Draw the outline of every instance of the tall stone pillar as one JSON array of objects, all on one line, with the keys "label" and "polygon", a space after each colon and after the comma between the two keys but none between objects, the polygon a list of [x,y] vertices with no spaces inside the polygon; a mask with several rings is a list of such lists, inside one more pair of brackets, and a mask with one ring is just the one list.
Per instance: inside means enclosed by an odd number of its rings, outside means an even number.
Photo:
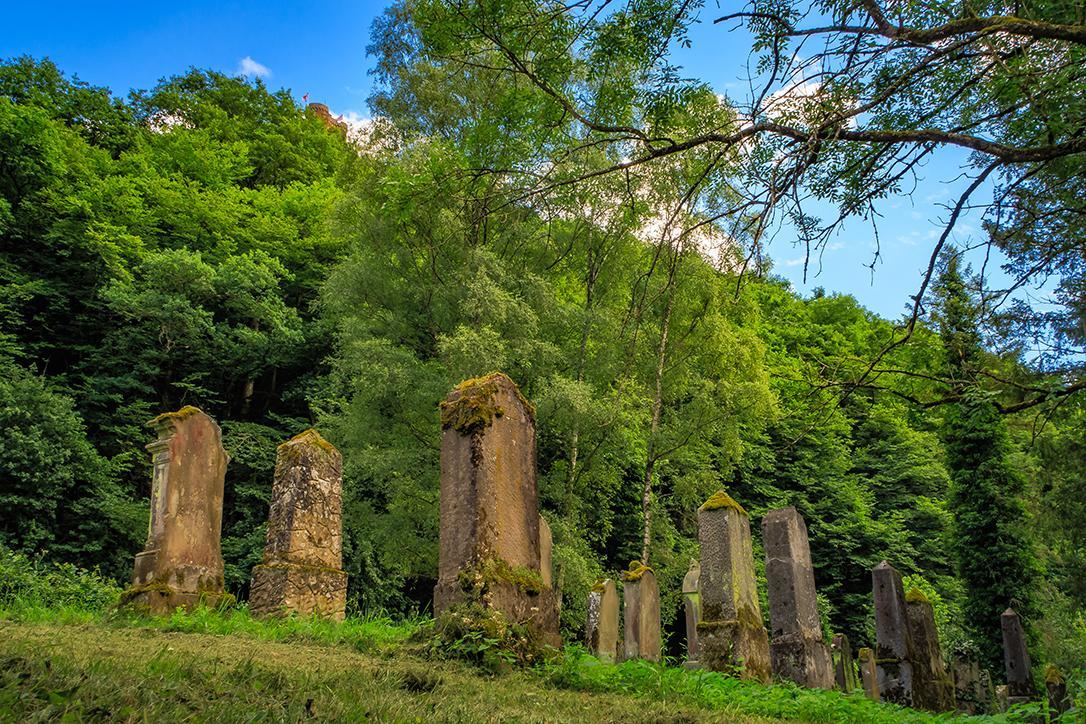
[{"label": "tall stone pillar", "polygon": [[685,627],[687,642],[687,663],[692,664],[698,661],[699,653],[697,626],[701,619],[701,604],[699,587],[700,571],[700,564],[696,560],[691,562],[690,568],[684,577],[682,585],[682,591],[685,613]]},{"label": "tall stone pillar", "polygon": [[847,693],[854,691],[860,686],[857,679],[856,668],[849,639],[845,634],[834,634],[832,641],[831,651],[834,661],[834,673],[836,688],[841,691]]},{"label": "tall stone pillar", "polygon": [[250,592],[250,611],[257,616],[274,616],[292,612],[304,615],[318,615],[340,620],[344,619],[348,575],[342,570],[342,457],[337,449],[322,438],[316,430],[309,429],[278,447],[263,563],[253,568]]},{"label": "tall stone pillar", "polygon": [[619,622],[619,599],[616,585],[612,579],[605,579],[595,585],[589,594],[586,633],[587,644],[590,652],[605,663],[615,663],[617,658]]},{"label": "tall stone pillar", "polygon": [[122,596],[122,604],[154,614],[169,613],[179,606],[191,610],[202,600],[216,606],[224,596],[224,567],[220,545],[225,470],[230,459],[222,445],[220,428],[210,417],[195,407],[187,406],[178,411],[160,415],[148,423],[157,433],[158,439],[146,446],[154,458],[149,529],[144,550],[135,557],[132,585]]},{"label": "tall stone pillar", "polygon": [[1033,685],[1030,659],[1025,632],[1018,614],[1009,607],[1001,616],[1001,624],[1004,649],[1004,657],[1007,682],[1007,694],[1008,706],[1034,699],[1036,693]]},{"label": "tall stone pillar", "polygon": [[883,561],[872,570],[875,611],[876,645],[875,653],[878,685],[882,701],[894,703],[904,706],[913,706],[913,684],[914,680],[913,663],[914,654],[907,614],[901,574],[887,562]]},{"label": "tall stone pillar", "polygon": [[906,595],[906,611],[913,648],[913,706],[935,712],[952,711],[955,705],[953,684],[945,669],[932,605],[925,595],[918,589],[914,588]]},{"label": "tall stone pillar", "polygon": [[806,524],[794,506],[768,512],[762,523],[771,627],[770,652],[773,674],[780,678],[790,680],[803,687],[833,689],[834,677],[832,659],[823,639]]},{"label": "tall stone pillar", "polygon": [[661,629],[659,588],[653,571],[647,567],[634,562],[624,576],[623,600],[624,604],[624,660],[639,659],[656,662],[661,660]]},{"label": "tall stone pillar", "polygon": [[441,404],[442,427],[440,497],[439,572],[434,598],[437,615],[455,603],[472,601],[503,614],[510,620],[530,626],[546,641],[558,646],[558,614],[555,596],[542,571],[536,466],[536,442],[533,409],[506,374],[496,373],[459,384]]},{"label": "tall stone pillar", "polygon": [[860,674],[861,680],[866,696],[875,701],[880,701],[880,694],[878,681],[877,668],[873,651],[870,648],[864,647],[859,649],[858,654]]},{"label": "tall stone pillar", "polygon": [[700,553],[700,587],[703,619],[698,626],[699,650],[703,666],[712,671],[734,672],[743,677],[769,683],[771,673],[768,638],[763,622],[757,593],[749,519],[747,512],[724,491],[720,490],[708,499],[698,510]]}]

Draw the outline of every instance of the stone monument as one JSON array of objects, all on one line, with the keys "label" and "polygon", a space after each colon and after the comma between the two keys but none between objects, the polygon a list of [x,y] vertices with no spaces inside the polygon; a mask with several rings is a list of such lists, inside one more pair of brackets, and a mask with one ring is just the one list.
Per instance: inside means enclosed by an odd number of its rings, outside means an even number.
[{"label": "stone monument", "polygon": [[834,661],[834,673],[836,688],[846,693],[856,690],[859,686],[856,671],[856,667],[848,637],[841,633],[833,635],[831,650]]},{"label": "stone monument", "polygon": [[1012,705],[1033,699],[1036,694],[1032,680],[1031,663],[1025,632],[1018,614],[1010,607],[1001,615],[1001,624],[1004,649],[1004,658],[1007,681],[1007,705]]},{"label": "stone monument", "polygon": [[250,611],[257,616],[282,615],[291,612],[303,615],[320,615],[342,621],[345,615],[347,575],[342,569],[342,458],[338,450],[322,438],[316,430],[309,429],[278,447],[263,564],[254,567],[250,591]]},{"label": "stone monument", "polygon": [[685,629],[687,641],[687,664],[693,664],[697,662],[699,652],[697,630],[697,626],[701,619],[701,604],[699,588],[700,570],[700,565],[697,560],[692,560],[688,571],[684,577],[682,585],[682,591],[685,613]]},{"label": "stone monument", "polygon": [[619,601],[617,588],[613,580],[605,579],[596,584],[589,593],[586,632],[587,645],[591,653],[605,663],[616,663],[618,648],[619,616]]},{"label": "stone monument", "polygon": [[875,653],[878,687],[882,701],[894,703],[904,706],[913,706],[913,661],[914,655],[901,576],[888,562],[883,561],[872,570],[875,613],[876,645]]},{"label": "stone monument", "polygon": [[658,585],[652,569],[635,561],[623,576],[624,660],[639,659],[655,662],[661,661],[661,636],[660,597]]},{"label": "stone monument", "polygon": [[880,701],[880,694],[878,680],[877,667],[873,650],[867,647],[859,648],[858,653],[860,676],[865,693],[867,697],[875,701]]},{"label": "stone monument", "polygon": [[955,706],[953,684],[945,669],[935,621],[933,607],[928,598],[918,588],[912,588],[906,596],[906,612],[913,649],[913,706],[935,712],[952,711]]}]

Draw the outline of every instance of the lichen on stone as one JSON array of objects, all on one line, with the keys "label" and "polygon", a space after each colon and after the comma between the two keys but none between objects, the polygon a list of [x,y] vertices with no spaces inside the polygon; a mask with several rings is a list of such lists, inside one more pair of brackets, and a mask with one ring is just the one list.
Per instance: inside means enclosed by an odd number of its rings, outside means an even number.
[{"label": "lichen on stone", "polygon": [[327,454],[338,456],[339,452],[333,445],[325,440],[315,428],[310,428],[291,438],[277,447],[277,455],[287,455],[297,458],[306,445],[317,447]]},{"label": "lichen on stone", "polygon": [[603,593],[606,589],[606,583],[607,579],[603,578],[596,581],[591,588],[590,591],[594,593]]},{"label": "lichen on stone", "polygon": [[929,598],[918,588],[914,587],[907,592],[905,599],[907,603],[923,603],[930,604],[931,602]]},{"label": "lichen on stone", "polygon": [[470,592],[474,589],[484,589],[489,584],[497,582],[505,582],[513,585],[523,592],[530,595],[539,595],[545,588],[542,576],[539,572],[529,568],[520,566],[514,567],[501,558],[490,557],[460,571],[458,578],[462,589],[466,592]]},{"label": "lichen on stone", "polygon": [[1065,683],[1065,678],[1058,667],[1054,664],[1051,663],[1046,666],[1044,674],[1045,684],[1057,686]]},{"label": "lichen on stone", "polygon": [[469,433],[492,424],[493,420],[505,414],[505,410],[494,401],[503,382],[516,394],[530,418],[534,419],[534,408],[508,376],[500,372],[493,372],[484,376],[465,380],[455,387],[451,395],[440,403],[442,429],[451,428],[463,433]]},{"label": "lichen on stone", "polygon": [[168,420],[181,420],[196,414],[203,414],[199,408],[190,405],[186,405],[179,410],[160,414],[146,424],[150,427],[155,427]]},{"label": "lichen on stone", "polygon": [[744,515],[748,515],[744,508],[722,489],[720,489],[707,499],[698,510],[701,511],[708,511],[726,508],[732,508]]},{"label": "lichen on stone", "polygon": [[650,567],[638,560],[633,560],[630,564],[627,570],[623,574],[623,580],[629,582],[635,582],[640,580],[646,572],[652,571],[651,567]]}]

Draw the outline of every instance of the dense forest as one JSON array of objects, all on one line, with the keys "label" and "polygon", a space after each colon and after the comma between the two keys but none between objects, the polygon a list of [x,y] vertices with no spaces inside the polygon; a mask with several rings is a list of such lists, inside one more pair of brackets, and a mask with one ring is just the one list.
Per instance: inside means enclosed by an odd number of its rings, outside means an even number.
[{"label": "dense forest", "polygon": [[[994,669],[1001,665],[999,612],[1013,604],[1029,622],[1037,658],[1086,675],[1086,397],[1065,393],[1065,371],[1039,364],[1029,350],[1038,333],[1020,307],[994,330],[975,270],[947,243],[912,321],[882,319],[841,294],[798,295],[777,275],[758,238],[763,218],[736,187],[751,159],[706,145],[607,174],[622,155],[569,129],[584,119],[549,86],[552,75],[617,64],[656,88],[669,82],[644,70],[658,61],[650,43],[634,53],[635,22],[599,28],[594,47],[573,45],[519,74],[506,71],[480,46],[473,64],[449,57],[457,26],[442,18],[442,36],[425,31],[440,2],[393,7],[376,25],[370,50],[378,59],[373,125],[350,133],[296,104],[289,92],[209,71],[191,70],[121,99],[42,59],[16,58],[0,64],[0,545],[126,577],[145,534],[150,479],[147,420],[161,412],[195,404],[219,420],[229,455],[223,535],[227,587],[242,598],[261,555],[277,444],[313,425],[344,453],[344,559],[353,610],[401,614],[428,609],[437,568],[439,401],[460,380],[500,369],[516,380],[538,411],[540,502],[554,533],[564,632],[580,636],[587,591],[598,578],[644,559],[659,573],[669,651],[681,652],[680,581],[697,552],[696,507],[722,486],[758,519],[770,508],[794,504],[807,520],[824,620],[859,646],[873,641],[870,568],[886,558],[934,602],[945,649],[977,651]],[[739,123],[736,109],[697,83],[639,110],[638,89],[587,73],[578,78],[579,97],[616,128],[632,113],[657,137],[681,137]],[[520,38],[482,35],[513,57]],[[1080,306],[1060,321],[1081,326]],[[907,343],[887,345],[907,323]]]}]

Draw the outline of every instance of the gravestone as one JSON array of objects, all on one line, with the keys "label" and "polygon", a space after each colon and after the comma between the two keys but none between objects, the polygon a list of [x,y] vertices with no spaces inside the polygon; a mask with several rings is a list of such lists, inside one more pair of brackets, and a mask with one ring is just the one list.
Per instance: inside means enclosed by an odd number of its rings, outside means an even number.
[{"label": "gravestone", "polygon": [[876,639],[875,655],[878,687],[881,700],[905,706],[913,706],[913,645],[911,637],[901,576],[888,562],[883,561],[872,570]]},{"label": "gravestone", "polygon": [[655,662],[660,661],[661,647],[660,595],[654,572],[649,568],[635,561],[624,575],[623,599],[624,631],[624,660],[639,659]]},{"label": "gravestone", "polygon": [[1009,607],[1001,616],[1001,623],[1007,684],[1007,703],[1011,705],[1031,700],[1035,695],[1032,677],[1030,656],[1028,650],[1026,636],[1018,614]]},{"label": "gravestone", "polygon": [[913,648],[913,706],[935,712],[954,710],[954,688],[944,666],[932,604],[919,589],[913,588],[906,596],[906,611]]},{"label": "gravestone", "polygon": [[1066,713],[1070,708],[1066,680],[1059,668],[1053,664],[1049,664],[1045,671],[1045,682],[1049,708],[1053,715],[1053,721]]},{"label": "gravestone", "polygon": [[856,690],[859,686],[856,671],[856,666],[848,637],[840,633],[833,636],[831,649],[834,662],[834,671],[836,688],[846,693]]},{"label": "gravestone", "polygon": [[878,682],[877,667],[873,650],[870,648],[864,647],[858,650],[858,656],[861,682],[867,697],[875,701],[881,700]]},{"label": "gravestone", "polygon": [[701,605],[699,589],[700,565],[697,560],[693,560],[683,580],[682,590],[685,612],[685,626],[687,641],[687,663],[698,662],[698,647],[697,626],[701,618]]},{"label": "gravestone", "polygon": [[699,508],[698,519],[700,550],[700,588],[703,617],[697,627],[700,657],[704,667],[713,671],[734,672],[745,678],[769,683],[771,672],[768,636],[762,619],[756,585],[749,519],[745,510],[721,489],[712,496]]},{"label": "gravestone", "polygon": [[549,525],[541,515],[539,518],[540,544],[540,570],[543,583],[547,588],[553,589],[553,536]]},{"label": "gravestone", "polygon": [[793,506],[768,512],[762,522],[771,628],[770,653],[773,675],[808,688],[832,689],[835,683],[832,658],[823,638],[806,526],[802,517]]},{"label": "gravestone", "polygon": [[160,415],[147,424],[157,432],[157,439],[146,447],[152,453],[153,471],[149,528],[144,550],[135,556],[132,584],[123,595],[121,604],[154,614],[169,613],[179,606],[191,610],[202,600],[214,607],[224,598],[224,567],[220,546],[225,470],[230,458],[221,444],[221,430],[214,420],[195,407],[187,406],[178,411]]},{"label": "gravestone", "polygon": [[619,623],[619,602],[617,588],[613,580],[605,579],[595,585],[589,595],[586,634],[588,648],[597,658],[606,663],[616,663]]},{"label": "gravestone", "polygon": [[337,449],[322,438],[316,430],[309,429],[278,447],[263,563],[253,568],[249,603],[250,611],[257,616],[283,615],[292,612],[303,615],[318,615],[340,620],[344,619],[348,576],[342,569],[342,457]]},{"label": "gravestone", "polygon": [[966,714],[973,715],[987,711],[990,697],[984,686],[980,664],[976,658],[965,653],[959,653],[954,659],[952,667],[956,705],[957,710]]},{"label": "gravestone", "polygon": [[473,602],[500,613],[511,621],[531,627],[546,643],[558,645],[558,613],[554,591],[546,584],[541,563],[541,537],[536,474],[536,441],[533,409],[509,377],[496,373],[460,383],[441,404],[442,428],[440,494],[439,570],[434,595],[435,612],[438,616],[453,604]]}]

